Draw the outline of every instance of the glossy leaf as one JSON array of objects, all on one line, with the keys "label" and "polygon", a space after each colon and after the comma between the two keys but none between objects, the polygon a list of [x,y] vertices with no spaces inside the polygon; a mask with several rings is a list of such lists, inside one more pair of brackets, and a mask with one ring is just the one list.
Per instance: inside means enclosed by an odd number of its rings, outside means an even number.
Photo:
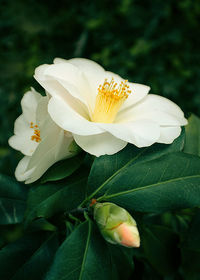
[{"label": "glossy leaf", "polygon": [[39,218],[35,220],[30,224],[30,225],[27,230],[29,232],[36,232],[41,230],[42,231],[57,231],[57,227],[55,226],[51,223],[45,219],[43,218]]},{"label": "glossy leaf", "polygon": [[20,223],[23,219],[26,205],[25,204],[25,200],[27,192],[27,188],[21,184],[17,183],[16,180],[4,175],[0,174],[0,223],[1,225],[12,224]]},{"label": "glossy leaf", "polygon": [[50,168],[47,171],[43,176],[41,179],[41,182],[44,183],[50,181],[55,181],[63,179],[69,176],[73,173],[80,167],[83,162],[85,155],[84,153],[80,153],[82,154],[78,154],[78,155],[68,159],[60,161],[55,164]]},{"label": "glossy leaf", "polygon": [[130,276],[134,269],[133,254],[133,250],[129,248],[126,248],[122,246],[119,246],[108,244],[108,248],[109,248],[113,263],[115,264],[117,272],[119,279],[127,280],[130,279]]},{"label": "glossy leaf", "polygon": [[199,118],[195,115],[193,114],[189,117],[188,122],[189,122],[187,126],[186,127],[186,137],[184,149],[184,152],[200,156],[200,118]]},{"label": "glossy leaf", "polygon": [[59,279],[66,280],[106,280],[117,279],[112,277],[112,265],[111,260],[107,246],[105,242],[100,235],[98,230],[93,222],[89,221],[86,221],[75,229],[67,238],[63,243],[57,252],[52,266],[45,279],[46,280],[55,280]]},{"label": "glossy leaf", "polygon": [[37,279],[38,280],[42,279],[46,271],[52,260],[58,245],[57,238],[55,234],[46,237],[46,235],[42,234],[36,234],[26,236],[15,242],[10,244],[3,248],[0,252],[0,279],[5,280],[11,279],[14,280],[33,280]]},{"label": "glossy leaf", "polygon": [[200,198],[199,194],[200,190],[200,158],[195,156],[179,152],[163,156],[154,160],[143,162],[139,164],[133,164],[121,172],[120,172],[111,180],[102,185],[101,190],[99,187],[99,193],[103,194],[99,199],[99,201],[110,201],[130,210],[134,210],[144,212],[162,212],[174,209],[194,207],[200,205]]},{"label": "glossy leaf", "polygon": [[56,185],[44,185],[36,187],[34,186],[29,194],[27,205],[28,203],[28,208],[26,212],[26,223],[28,223],[32,220],[37,217],[42,217],[47,218],[52,216],[60,212],[68,211],[73,209],[77,207],[84,198],[85,196],[85,191],[86,179],[85,178],[81,179],[76,180],[78,181],[65,183],[65,185],[61,185],[57,183]]},{"label": "glossy leaf", "polygon": [[88,180],[88,190],[87,188],[88,195],[91,195],[91,197],[95,197],[97,189],[102,187],[102,185],[108,182],[114,178],[118,174],[125,171],[130,165],[141,163],[141,162],[154,159],[166,154],[183,150],[184,140],[185,134],[183,129],[181,136],[174,141],[171,145],[155,144],[149,147],[143,148],[138,148],[133,145],[127,145],[127,147],[118,153],[111,156],[102,156],[94,160]]}]

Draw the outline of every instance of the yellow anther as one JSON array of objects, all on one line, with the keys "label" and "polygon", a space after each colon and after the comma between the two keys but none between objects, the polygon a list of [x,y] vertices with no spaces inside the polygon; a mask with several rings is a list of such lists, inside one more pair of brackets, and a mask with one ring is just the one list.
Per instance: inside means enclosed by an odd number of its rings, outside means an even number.
[{"label": "yellow anther", "polygon": [[40,130],[38,129],[38,125],[34,125],[32,121],[30,124],[30,128],[34,128],[34,133],[31,137],[31,140],[37,142],[38,144],[41,140],[40,134]]},{"label": "yellow anther", "polygon": [[98,90],[98,94],[96,98],[96,102],[94,111],[92,117],[92,121],[94,122],[111,123],[113,122],[115,118],[117,113],[124,102],[128,97],[131,92],[129,89],[128,91],[129,85],[127,85],[128,80],[121,81],[118,85],[115,81],[113,77],[109,83],[107,79],[105,79],[103,85],[99,85]]}]

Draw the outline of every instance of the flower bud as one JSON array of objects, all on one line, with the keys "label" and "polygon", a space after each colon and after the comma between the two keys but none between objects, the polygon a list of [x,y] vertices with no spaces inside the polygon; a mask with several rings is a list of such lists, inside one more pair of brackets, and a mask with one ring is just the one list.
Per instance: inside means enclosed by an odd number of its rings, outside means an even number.
[{"label": "flower bud", "polygon": [[106,203],[94,203],[94,218],[99,228],[101,233],[107,242],[114,244],[119,244],[126,247],[140,247],[140,239],[139,234],[135,220],[132,217],[126,210],[112,203]]}]

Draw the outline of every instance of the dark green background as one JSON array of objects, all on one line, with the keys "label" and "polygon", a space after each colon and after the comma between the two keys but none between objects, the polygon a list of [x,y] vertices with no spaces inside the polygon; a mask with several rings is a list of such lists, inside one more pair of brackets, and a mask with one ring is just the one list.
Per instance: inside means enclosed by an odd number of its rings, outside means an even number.
[{"label": "dark green background", "polygon": [[16,163],[13,151],[11,153],[7,146],[7,138],[13,134],[13,122],[20,113],[20,100],[24,92],[32,86],[40,89],[33,78],[34,68],[44,63],[51,63],[54,57],[70,58],[75,57],[84,57],[92,59],[103,65],[107,69],[117,73],[130,80],[151,86],[151,92],[165,96],[179,104],[186,113],[194,112],[200,116],[200,54],[199,50],[200,44],[200,0],[186,0],[177,1],[149,0],[125,0],[113,1],[109,0],[83,1],[46,1],[30,0],[25,1],[1,0],[0,31],[1,35],[0,50],[0,112],[1,123],[0,138],[0,151],[1,163],[0,169],[5,169],[5,162],[9,164],[9,169],[2,170],[7,173],[12,173]]}]

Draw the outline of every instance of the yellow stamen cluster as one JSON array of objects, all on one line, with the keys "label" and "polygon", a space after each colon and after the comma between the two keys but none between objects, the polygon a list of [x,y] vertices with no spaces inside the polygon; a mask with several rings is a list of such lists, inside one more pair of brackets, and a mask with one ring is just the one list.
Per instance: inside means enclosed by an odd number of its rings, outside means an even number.
[{"label": "yellow stamen cluster", "polygon": [[115,117],[121,106],[128,97],[131,92],[131,90],[129,90],[129,85],[127,85],[128,80],[123,81],[119,84],[116,83],[112,77],[110,83],[106,78],[103,84],[99,86],[98,90],[98,94],[96,98],[96,102],[94,111],[92,117],[92,121],[95,122],[107,123],[111,123],[114,121]]},{"label": "yellow stamen cluster", "polygon": [[38,144],[41,140],[40,134],[40,130],[38,129],[38,125],[34,125],[32,121],[30,124],[30,128],[34,128],[34,133],[31,137],[31,140],[37,142]]}]

